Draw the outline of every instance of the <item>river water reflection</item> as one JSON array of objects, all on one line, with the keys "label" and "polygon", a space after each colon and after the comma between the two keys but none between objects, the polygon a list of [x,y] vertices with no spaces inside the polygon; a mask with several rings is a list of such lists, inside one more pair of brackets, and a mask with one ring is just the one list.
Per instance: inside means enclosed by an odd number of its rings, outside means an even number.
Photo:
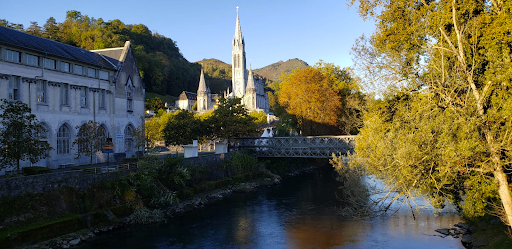
[{"label": "river water reflection", "polygon": [[81,246],[81,248],[373,248],[464,248],[458,240],[450,237],[442,238],[434,230],[440,228],[449,228],[461,220],[454,212],[442,212],[440,216],[435,216],[429,211],[424,211],[413,219],[410,210],[405,209],[392,216],[363,221],[359,220],[347,220],[337,214],[334,192],[338,184],[333,178],[331,169],[327,169],[317,173],[293,177],[285,180],[278,186],[262,189],[252,193],[237,194],[186,215],[174,218],[165,224],[140,227],[131,227],[103,235]]}]

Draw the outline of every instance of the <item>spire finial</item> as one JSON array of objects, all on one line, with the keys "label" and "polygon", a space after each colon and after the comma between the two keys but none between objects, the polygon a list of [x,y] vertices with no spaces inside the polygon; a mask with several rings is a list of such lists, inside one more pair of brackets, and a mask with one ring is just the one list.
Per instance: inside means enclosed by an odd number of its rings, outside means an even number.
[{"label": "spire finial", "polygon": [[239,11],[239,7],[237,5],[236,10],[237,8],[237,14]]}]

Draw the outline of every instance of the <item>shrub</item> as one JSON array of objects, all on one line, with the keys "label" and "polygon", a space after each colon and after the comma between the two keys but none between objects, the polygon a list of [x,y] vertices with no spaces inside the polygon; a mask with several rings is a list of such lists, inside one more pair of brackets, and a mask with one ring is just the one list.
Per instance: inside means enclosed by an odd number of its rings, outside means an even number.
[{"label": "shrub", "polygon": [[22,168],[22,170],[24,175],[33,175],[49,173],[51,172],[51,169],[46,167],[36,166],[32,166],[30,167],[26,167]]}]

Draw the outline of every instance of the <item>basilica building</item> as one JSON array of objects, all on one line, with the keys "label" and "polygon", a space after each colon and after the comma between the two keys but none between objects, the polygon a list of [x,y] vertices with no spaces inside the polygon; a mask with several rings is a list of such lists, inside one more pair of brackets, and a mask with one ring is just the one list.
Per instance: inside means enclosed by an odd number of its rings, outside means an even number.
[{"label": "basilica building", "polygon": [[[262,79],[254,77],[251,66],[247,71],[245,45],[244,37],[242,35],[238,9],[237,6],[237,13],[235,33],[233,38],[232,45],[232,92],[226,92],[223,97],[230,98],[236,97],[242,99],[242,104],[244,104],[249,111],[262,111],[266,113],[269,113],[268,95],[264,92],[264,83]],[[197,112],[204,112],[214,108],[215,101],[219,96],[210,93],[210,92],[205,83],[203,71],[201,73],[197,95]]]}]

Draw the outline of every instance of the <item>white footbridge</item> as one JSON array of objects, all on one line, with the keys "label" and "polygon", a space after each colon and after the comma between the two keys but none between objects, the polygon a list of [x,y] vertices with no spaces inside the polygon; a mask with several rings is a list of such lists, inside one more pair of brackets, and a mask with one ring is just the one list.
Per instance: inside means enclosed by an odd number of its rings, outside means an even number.
[{"label": "white footbridge", "polygon": [[291,137],[271,137],[249,138],[242,138],[230,144],[234,150],[245,150],[247,149],[253,151],[257,157],[292,157],[315,158],[331,158],[333,153],[336,154],[346,154],[353,151],[355,143],[354,136],[295,136]]}]

